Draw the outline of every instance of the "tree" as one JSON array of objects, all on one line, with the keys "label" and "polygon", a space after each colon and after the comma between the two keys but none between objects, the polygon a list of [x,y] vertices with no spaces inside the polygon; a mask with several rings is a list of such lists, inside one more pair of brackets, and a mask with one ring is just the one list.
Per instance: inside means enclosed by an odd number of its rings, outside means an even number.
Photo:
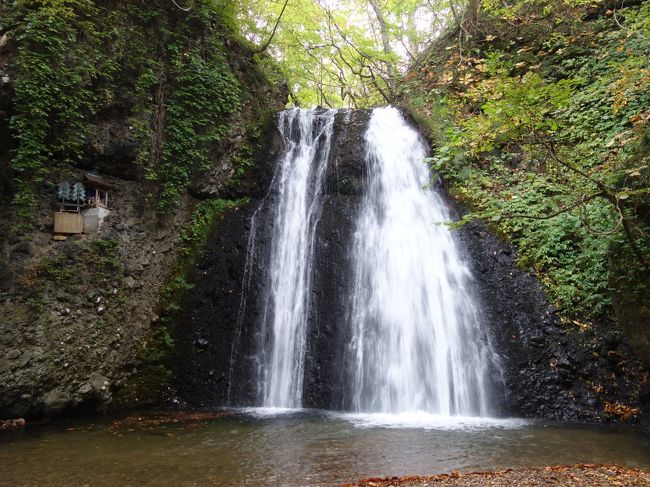
[{"label": "tree", "polygon": [[263,0],[256,2],[250,1],[238,2],[235,16],[241,24],[244,35],[258,46],[257,52],[266,51],[279,60],[292,89],[291,97],[295,104],[362,107],[393,102],[396,80],[422,53],[433,36],[440,33],[448,17],[446,0],[383,0],[354,0],[346,2],[327,0]]},{"label": "tree", "polygon": [[384,54],[388,57],[383,61],[386,66],[387,80],[387,84],[391,92],[394,92],[395,84],[395,70],[390,59],[393,55],[393,51],[389,39],[387,24],[383,14],[376,0],[368,0],[376,16],[379,26]]}]

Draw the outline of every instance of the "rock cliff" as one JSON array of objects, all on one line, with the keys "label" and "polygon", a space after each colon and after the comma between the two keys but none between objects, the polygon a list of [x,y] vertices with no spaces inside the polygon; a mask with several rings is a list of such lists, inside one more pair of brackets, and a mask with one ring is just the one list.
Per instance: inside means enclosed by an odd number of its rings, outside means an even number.
[{"label": "rock cliff", "polygon": [[[561,322],[546,298],[534,274],[517,266],[515,249],[497,239],[481,222],[474,222],[455,232],[476,279],[483,317],[490,337],[500,356],[503,376],[494,378],[495,383],[503,383],[503,390],[494,392],[501,397],[499,414],[564,420],[609,421],[627,420],[639,415],[639,397],[644,371],[631,350],[623,333],[613,324],[577,333]],[[191,275],[193,290],[185,299],[182,313],[175,327],[181,359],[175,361],[179,394],[188,403],[199,406],[259,404],[256,378],[259,325],[265,297],[265,278],[272,231],[276,188],[271,174],[283,141],[278,140],[259,185],[269,187],[268,193],[261,192],[237,212],[225,216]],[[350,407],[343,395],[345,378],[342,352],[350,339],[349,332],[343,328],[347,280],[350,276],[349,248],[354,217],[363,194],[366,167],[364,137],[370,112],[341,110],[337,115],[326,178],[322,215],[317,231],[303,398],[305,407],[345,409]],[[449,198],[449,203],[458,215],[464,210]],[[250,225],[255,212],[255,226]],[[445,193],[444,186],[435,189]]]},{"label": "rock cliff", "polygon": [[[162,365],[146,378],[144,371],[164,346],[166,309],[175,303],[164,294],[183,280],[184,268],[193,259],[206,222],[195,216],[216,201],[241,199],[257,191],[256,154],[262,152],[269,120],[286,102],[286,86],[267,57],[254,53],[215,13],[201,11],[181,12],[170,2],[31,3],[27,5],[0,2],[0,260],[0,417],[35,417],[106,410],[113,404],[128,408],[156,398],[166,390],[168,371]],[[71,235],[64,241],[52,240],[57,184],[62,180],[80,180],[84,171],[92,171],[114,185],[109,201],[110,213],[97,233]],[[89,105],[69,106],[45,105],[47,134],[38,142],[51,149],[46,165],[31,173],[17,162],[29,133],[18,120],[40,121],[38,104],[51,88],[71,103],[88,95]],[[50,84],[31,94],[28,90],[39,72],[26,70],[32,54],[57,73],[83,66],[95,74],[80,72],[77,86],[53,76]],[[232,106],[210,118],[186,110],[189,102],[208,107],[226,95],[198,89],[221,81],[233,90]],[[74,145],[62,136],[66,116],[74,116],[78,129]],[[73,43],[64,59],[42,39]],[[175,154],[177,144],[184,144],[190,158],[181,175],[175,172],[183,163]],[[45,28],[63,17],[67,19],[63,39],[61,30]],[[26,29],[38,25],[43,36],[34,40]],[[31,204],[20,203],[23,194],[31,195]],[[102,22],[109,16],[112,20],[110,29]],[[176,73],[183,65],[184,78]]]}]

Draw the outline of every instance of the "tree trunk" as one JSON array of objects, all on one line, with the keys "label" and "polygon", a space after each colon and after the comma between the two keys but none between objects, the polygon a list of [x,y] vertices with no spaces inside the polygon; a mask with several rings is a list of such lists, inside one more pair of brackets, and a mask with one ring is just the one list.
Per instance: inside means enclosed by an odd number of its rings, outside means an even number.
[{"label": "tree trunk", "polygon": [[478,13],[482,0],[469,0],[466,10],[463,29],[469,36],[474,36],[478,30]]},{"label": "tree trunk", "polygon": [[[382,12],[376,0],[368,0],[377,18],[380,29],[384,53],[389,56],[393,54],[393,51],[390,45],[387,26]],[[389,61],[385,61],[386,69],[388,77],[387,84],[392,93],[394,89],[395,77],[395,72],[393,64]]]}]

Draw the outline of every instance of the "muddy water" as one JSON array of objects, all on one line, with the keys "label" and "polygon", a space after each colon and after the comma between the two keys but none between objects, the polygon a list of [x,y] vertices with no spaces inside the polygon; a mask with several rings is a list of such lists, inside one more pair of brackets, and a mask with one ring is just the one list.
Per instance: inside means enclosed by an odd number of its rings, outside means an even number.
[{"label": "muddy water", "polygon": [[48,426],[29,427],[21,432],[0,435],[0,486],[45,485],[71,486],[76,485],[111,486],[119,485],[316,486],[334,485],[368,476],[430,474],[455,470],[473,470],[575,463],[615,463],[633,467],[650,468],[650,437],[634,428],[525,423],[521,421],[474,419],[451,419],[427,415],[342,415],[311,411],[286,412],[255,410],[234,412],[228,416],[204,421],[151,425],[137,421],[121,423],[58,423]]}]

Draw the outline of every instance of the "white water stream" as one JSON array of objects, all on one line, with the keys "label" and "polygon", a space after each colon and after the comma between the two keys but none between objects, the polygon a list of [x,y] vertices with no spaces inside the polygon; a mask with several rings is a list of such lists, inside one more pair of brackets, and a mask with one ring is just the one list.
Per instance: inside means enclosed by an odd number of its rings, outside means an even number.
[{"label": "white water stream", "polygon": [[[350,273],[353,283],[347,305],[347,328],[353,338],[347,349],[348,365],[346,391],[356,413],[426,414],[438,417],[461,416],[486,416],[491,412],[488,381],[489,368],[496,363],[488,341],[480,325],[480,317],[470,290],[471,276],[461,258],[451,233],[442,223],[451,219],[441,195],[429,189],[430,174],[425,162],[426,148],[417,132],[406,123],[398,110],[390,107],[374,109],[365,135],[367,179],[351,246],[352,268],[341,271]],[[269,294],[263,320],[259,384],[263,407],[294,408],[302,406],[303,378],[316,229],[321,212],[323,180],[329,157],[335,111],[311,111],[294,109],[280,114],[279,129],[289,144],[277,172],[277,207],[269,267]]]},{"label": "white water stream", "polygon": [[269,298],[264,314],[263,325],[270,327],[270,334],[265,331],[261,335],[269,337],[270,343],[264,345],[259,383],[262,388],[263,405],[267,407],[294,408],[301,406],[304,370],[305,340],[311,283],[315,231],[320,215],[323,177],[329,156],[330,145],[336,111],[317,112],[308,110],[296,109],[280,113],[278,127],[288,146],[279,167],[278,202],[270,261],[270,273]]},{"label": "white water stream", "polygon": [[388,107],[374,109],[366,135],[369,180],[364,203],[358,217],[354,245],[355,279],[350,304],[349,324],[355,331],[351,346],[354,368],[351,389],[354,410],[358,412],[399,413],[420,411],[445,416],[486,416],[490,411],[487,374],[494,357],[480,325],[479,313],[469,289],[471,276],[461,258],[451,233],[442,223],[452,219],[439,193],[428,189],[430,174],[425,162],[426,148],[416,131],[405,122],[397,109]]}]

